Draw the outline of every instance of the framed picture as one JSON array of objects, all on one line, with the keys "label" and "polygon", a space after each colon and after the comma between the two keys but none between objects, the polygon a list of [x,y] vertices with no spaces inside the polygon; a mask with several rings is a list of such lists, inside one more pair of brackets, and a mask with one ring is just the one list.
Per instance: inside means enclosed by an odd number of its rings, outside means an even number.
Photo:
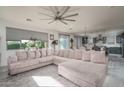
[{"label": "framed picture", "polygon": [[50,40],[54,40],[54,35],[52,34],[50,34]]}]

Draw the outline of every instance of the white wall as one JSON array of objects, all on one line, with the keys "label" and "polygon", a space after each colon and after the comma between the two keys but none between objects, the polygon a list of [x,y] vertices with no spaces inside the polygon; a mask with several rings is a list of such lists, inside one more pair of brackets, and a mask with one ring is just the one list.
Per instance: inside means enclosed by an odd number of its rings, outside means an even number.
[{"label": "white wall", "polygon": [[6,28],[5,24],[1,23],[1,20],[0,22],[0,36],[1,38],[0,45],[1,59],[0,66],[6,66],[7,65],[7,61],[6,50],[6,30],[5,26]]}]

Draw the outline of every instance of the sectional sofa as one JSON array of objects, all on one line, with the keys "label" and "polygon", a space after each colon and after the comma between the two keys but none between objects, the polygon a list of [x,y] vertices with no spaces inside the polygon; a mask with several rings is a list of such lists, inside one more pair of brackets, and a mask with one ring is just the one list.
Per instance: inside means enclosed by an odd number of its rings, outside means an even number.
[{"label": "sectional sofa", "polygon": [[26,71],[44,66],[51,64],[55,64],[58,65],[58,74],[71,81],[79,86],[102,86],[104,80],[106,75],[107,67],[107,62],[108,64],[107,58],[105,55],[105,51],[94,51],[92,50],[88,51],[80,49],[73,49],[75,50],[69,49],[62,49],[53,51],[52,49],[47,49],[45,48],[41,49],[33,51],[17,51],[15,56],[9,56],[8,60],[8,64],[9,74],[12,75]]}]

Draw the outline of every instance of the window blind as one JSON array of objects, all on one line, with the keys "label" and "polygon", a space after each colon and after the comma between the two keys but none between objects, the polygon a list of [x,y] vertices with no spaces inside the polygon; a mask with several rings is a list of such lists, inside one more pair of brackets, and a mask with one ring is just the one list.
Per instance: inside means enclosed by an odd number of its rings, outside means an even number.
[{"label": "window blind", "polygon": [[20,40],[29,40],[32,39],[30,38],[44,41],[48,41],[48,33],[39,32],[28,30],[21,29],[9,27],[6,27],[6,39],[7,41]]}]

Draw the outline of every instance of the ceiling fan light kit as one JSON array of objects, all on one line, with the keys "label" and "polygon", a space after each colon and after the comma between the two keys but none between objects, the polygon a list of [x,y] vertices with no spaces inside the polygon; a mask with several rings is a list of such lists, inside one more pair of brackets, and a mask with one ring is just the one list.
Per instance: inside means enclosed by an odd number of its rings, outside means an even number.
[{"label": "ceiling fan light kit", "polygon": [[[72,19],[72,18],[70,19],[70,17],[73,17],[79,15],[78,13],[74,13],[74,14],[68,14],[68,13],[71,7],[70,6],[63,6],[63,7],[61,7],[61,9],[58,8],[57,6],[49,6],[48,8],[50,9],[47,9],[47,8],[43,8],[41,7],[43,9],[52,12],[53,15],[50,14],[42,13],[40,12],[39,14],[41,14],[44,15],[50,18],[46,18],[46,19],[40,19],[40,20],[51,20],[47,23],[50,24],[56,21],[58,21],[64,24],[67,25],[68,23],[66,23],[70,21],[70,22],[75,22],[76,20],[75,19]],[[67,15],[68,14],[68,15]]]}]

